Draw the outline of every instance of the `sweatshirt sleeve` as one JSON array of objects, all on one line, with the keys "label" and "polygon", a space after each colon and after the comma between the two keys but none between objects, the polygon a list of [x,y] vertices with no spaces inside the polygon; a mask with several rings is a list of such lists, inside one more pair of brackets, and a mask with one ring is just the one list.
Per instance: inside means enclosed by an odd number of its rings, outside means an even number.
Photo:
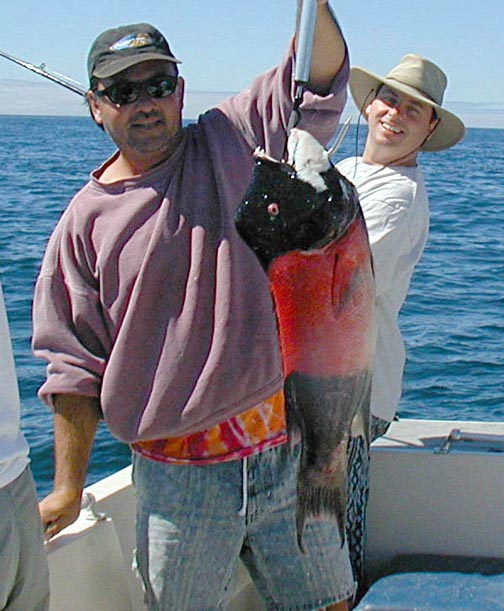
[{"label": "sweatshirt sleeve", "polygon": [[85,240],[73,238],[74,233],[69,231],[65,240],[60,237],[64,234],[63,227],[68,226],[68,214],[66,214],[53,234],[49,243],[35,289],[33,307],[33,335],[32,346],[34,355],[48,361],[46,381],[39,391],[39,398],[52,407],[52,395],[65,393],[99,397],[107,350],[111,343],[100,305],[98,287],[93,278],[93,272],[89,265],[89,259],[84,247]]}]

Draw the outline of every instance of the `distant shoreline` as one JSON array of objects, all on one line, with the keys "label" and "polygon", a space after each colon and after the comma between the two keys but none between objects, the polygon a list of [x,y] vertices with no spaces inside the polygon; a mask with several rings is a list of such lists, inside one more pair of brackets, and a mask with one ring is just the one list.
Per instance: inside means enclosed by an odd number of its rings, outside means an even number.
[{"label": "distant shoreline", "polygon": [[[0,118],[11,117],[37,118],[72,119],[77,119],[90,120],[89,115],[85,114],[58,114],[50,113],[52,114],[32,113],[18,113],[0,112]],[[473,129],[504,130],[504,125],[500,126],[490,126],[468,125],[466,124],[468,130]],[[198,119],[188,119],[184,117],[183,120],[185,124],[195,123]],[[357,125],[357,120],[353,120],[349,123],[352,125]]]},{"label": "distant shoreline", "polygon": [[[83,97],[43,80],[32,81],[20,79],[0,79],[0,115],[15,116],[67,116],[72,117],[89,116],[86,102]],[[504,129],[504,101],[480,102],[456,101],[446,100],[444,104],[446,108],[460,117],[468,128],[499,129]],[[192,118],[186,120],[193,121],[208,109],[214,107],[224,99],[237,93],[233,91],[208,91],[187,89],[185,93],[184,106],[184,115]],[[358,112],[349,95],[342,118],[352,116],[352,124],[357,122]]]}]

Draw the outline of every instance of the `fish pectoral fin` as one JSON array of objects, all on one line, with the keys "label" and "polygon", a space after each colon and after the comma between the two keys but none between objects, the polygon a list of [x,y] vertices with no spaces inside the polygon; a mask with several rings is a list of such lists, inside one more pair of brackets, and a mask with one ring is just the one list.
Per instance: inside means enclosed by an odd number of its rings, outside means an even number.
[{"label": "fish pectoral fin", "polygon": [[358,410],[355,415],[353,420],[351,424],[351,437],[358,437],[360,436],[366,438],[368,437],[367,427],[369,426],[369,418],[365,418],[365,417],[361,410]]},{"label": "fish pectoral fin", "polygon": [[370,409],[371,395],[371,373],[369,373],[367,382],[363,386],[364,391],[357,407],[353,418],[351,422],[350,435],[355,438],[360,436],[364,438],[369,445],[370,439],[371,413]]}]

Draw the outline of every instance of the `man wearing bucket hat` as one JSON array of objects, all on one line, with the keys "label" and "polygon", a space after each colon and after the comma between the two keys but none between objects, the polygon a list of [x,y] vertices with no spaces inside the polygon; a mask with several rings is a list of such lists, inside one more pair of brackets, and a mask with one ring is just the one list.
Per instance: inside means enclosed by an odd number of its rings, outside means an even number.
[{"label": "man wearing bucket hat", "polygon": [[[294,38],[280,65],[258,76],[246,90],[220,103],[184,129],[181,122],[185,82],[178,72],[179,61],[160,32],[148,24],[131,24],[102,33],[92,46],[88,57],[89,89],[87,96],[92,117],[116,143],[118,151],[98,169],[66,209],[48,245],[34,295],[34,352],[49,362],[47,378],[39,394],[55,411],[55,487],[40,505],[48,538],[77,518],[89,455],[99,418],[103,417],[116,437],[132,445],[137,506],[137,561],[149,611],[207,611],[227,608],[239,557],[243,560],[269,608],[345,610],[355,590],[347,545],[340,542],[336,523],[326,520],[310,526],[304,540],[306,554],[296,544],[294,516],[299,445],[292,452],[287,443],[282,375],[274,314],[266,275],[233,226],[235,210],[251,178],[257,145],[278,159],[283,155],[293,103]],[[318,0],[311,70],[299,125],[325,143],[330,139],[345,103],[349,68],[345,43],[326,0]]]},{"label": "man wearing bucket hat", "polygon": [[[368,132],[363,155],[346,159],[337,164],[338,169],[356,185],[368,229],[373,257],[376,288],[378,332],[371,401],[372,421],[371,440],[384,434],[394,417],[399,404],[405,358],[405,350],[398,323],[398,314],[406,296],[412,275],[426,243],[429,226],[428,199],[422,172],[418,166],[418,153],[441,151],[454,145],[464,137],[465,129],[461,120],[441,106],[447,82],[445,74],[436,64],[415,54],[407,54],[384,78],[359,67],[351,68],[350,91],[357,107],[368,123]],[[368,451],[362,439],[352,439],[349,452],[350,472],[350,488],[347,523],[353,567],[357,579],[362,581],[365,515],[368,491]]]}]

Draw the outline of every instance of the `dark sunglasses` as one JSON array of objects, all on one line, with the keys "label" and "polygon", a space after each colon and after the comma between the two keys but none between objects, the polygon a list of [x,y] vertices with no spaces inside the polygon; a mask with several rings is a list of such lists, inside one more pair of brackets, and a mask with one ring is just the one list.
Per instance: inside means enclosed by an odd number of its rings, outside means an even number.
[{"label": "dark sunglasses", "polygon": [[138,99],[141,93],[145,91],[150,98],[158,99],[167,97],[175,92],[177,85],[179,79],[175,76],[167,75],[160,77],[156,77],[145,81],[137,82],[121,81],[101,90],[95,90],[94,93],[101,98],[105,96],[115,105],[119,107],[133,103]]}]

